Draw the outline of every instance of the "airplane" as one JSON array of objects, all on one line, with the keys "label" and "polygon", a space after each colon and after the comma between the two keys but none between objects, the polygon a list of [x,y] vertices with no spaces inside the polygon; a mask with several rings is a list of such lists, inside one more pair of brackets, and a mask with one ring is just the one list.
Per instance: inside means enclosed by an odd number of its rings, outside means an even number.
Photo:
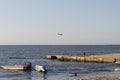
[{"label": "airplane", "polygon": [[57,35],[64,35],[62,33],[58,33]]}]

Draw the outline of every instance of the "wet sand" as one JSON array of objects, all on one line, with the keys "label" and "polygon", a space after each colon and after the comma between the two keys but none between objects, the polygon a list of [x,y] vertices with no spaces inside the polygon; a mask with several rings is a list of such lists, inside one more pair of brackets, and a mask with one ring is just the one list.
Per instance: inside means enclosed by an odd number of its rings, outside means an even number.
[{"label": "wet sand", "polygon": [[[88,77],[88,78],[72,77],[72,78],[62,79],[62,80],[120,80],[120,76],[101,76],[101,77]],[[60,80],[61,80],[61,79]]]},{"label": "wet sand", "polygon": [[91,78],[87,78],[83,79],[77,78],[71,79],[74,80],[120,80],[120,76],[102,76],[104,77],[99,77]]},{"label": "wet sand", "polygon": [[79,80],[120,80],[120,76],[105,76],[103,77],[99,77],[86,79],[76,79]]}]

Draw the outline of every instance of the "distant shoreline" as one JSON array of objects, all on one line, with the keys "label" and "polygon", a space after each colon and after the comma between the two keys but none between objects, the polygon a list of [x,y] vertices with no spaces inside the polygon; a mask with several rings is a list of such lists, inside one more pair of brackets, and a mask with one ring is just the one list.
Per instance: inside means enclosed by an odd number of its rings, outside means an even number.
[{"label": "distant shoreline", "polygon": [[82,45],[78,44],[32,44],[34,45],[30,44],[1,44],[0,46],[120,46],[120,44],[112,44],[114,45],[110,44],[111,45],[107,44],[109,45],[105,44],[92,44],[94,45],[90,44],[91,45],[87,44],[80,44]]}]

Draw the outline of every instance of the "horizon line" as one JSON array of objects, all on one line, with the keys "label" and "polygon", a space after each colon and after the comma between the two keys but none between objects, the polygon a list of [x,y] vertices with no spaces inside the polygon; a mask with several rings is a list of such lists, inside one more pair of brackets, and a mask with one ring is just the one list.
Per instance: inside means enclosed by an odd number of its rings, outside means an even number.
[{"label": "horizon line", "polygon": [[44,45],[42,46],[47,45],[45,46],[50,45],[77,45],[86,46],[89,45],[87,46],[92,45],[102,45],[109,46],[116,45],[120,45],[120,44],[0,44],[0,46],[37,46]]}]

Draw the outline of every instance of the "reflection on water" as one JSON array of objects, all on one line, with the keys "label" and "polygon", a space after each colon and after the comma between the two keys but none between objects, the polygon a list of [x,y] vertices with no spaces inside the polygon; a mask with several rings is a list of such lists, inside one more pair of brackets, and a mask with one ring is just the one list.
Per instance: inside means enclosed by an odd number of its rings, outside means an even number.
[{"label": "reflection on water", "polygon": [[41,77],[39,77],[38,80],[46,80],[47,79],[46,74],[47,73],[39,73],[38,74],[43,76]]},{"label": "reflection on water", "polygon": [[46,80],[47,79],[46,74],[47,73],[34,72],[36,71],[31,72],[17,71],[6,70],[3,72],[6,72],[1,75],[0,73],[0,80],[4,79],[2,80],[9,80],[7,79],[12,80]]}]

